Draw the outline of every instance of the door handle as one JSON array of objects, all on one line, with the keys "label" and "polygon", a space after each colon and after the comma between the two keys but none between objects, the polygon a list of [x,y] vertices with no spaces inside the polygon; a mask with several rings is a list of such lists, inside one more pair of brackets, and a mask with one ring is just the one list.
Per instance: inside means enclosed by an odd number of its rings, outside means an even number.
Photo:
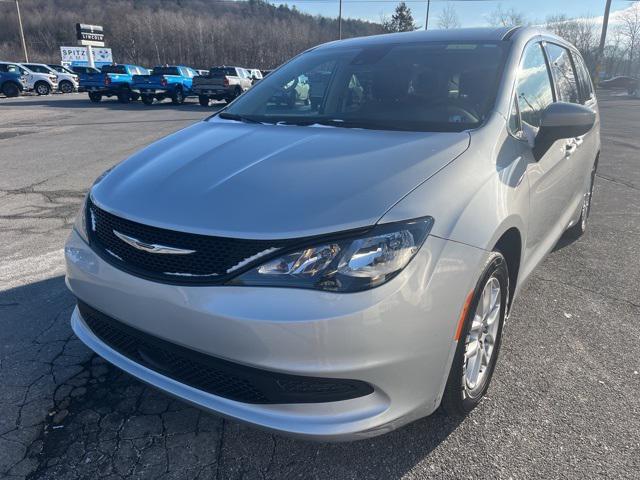
[{"label": "door handle", "polygon": [[578,146],[577,142],[574,140],[569,140],[565,146],[565,158],[567,158],[571,156],[576,150]]}]

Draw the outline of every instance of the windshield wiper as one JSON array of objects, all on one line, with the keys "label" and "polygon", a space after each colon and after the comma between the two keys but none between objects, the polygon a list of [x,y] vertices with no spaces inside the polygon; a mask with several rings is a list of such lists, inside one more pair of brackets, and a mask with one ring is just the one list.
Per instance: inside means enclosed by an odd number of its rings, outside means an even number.
[{"label": "windshield wiper", "polygon": [[249,117],[232,113],[224,112],[219,112],[218,117],[223,119],[239,121],[247,123],[261,124],[262,122],[256,120]]}]

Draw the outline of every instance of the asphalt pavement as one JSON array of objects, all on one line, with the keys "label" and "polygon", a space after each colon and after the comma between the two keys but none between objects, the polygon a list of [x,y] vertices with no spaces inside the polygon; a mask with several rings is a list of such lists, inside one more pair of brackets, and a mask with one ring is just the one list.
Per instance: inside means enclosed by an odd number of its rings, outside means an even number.
[{"label": "asphalt pavement", "polygon": [[588,234],[573,243],[562,241],[527,282],[506,326],[499,364],[486,399],[464,422],[452,422],[440,412],[384,436],[352,443],[329,444],[300,441],[268,433],[205,413],[144,385],[96,357],[73,336],[68,321],[75,301],[64,285],[63,244],[86,190],[100,173],[150,142],[208,116],[215,110],[190,102],[182,106],[121,104],[109,99],[92,105],[83,94],[9,99],[0,98],[0,478],[60,479],[109,478],[323,479],[532,478],[640,478],[640,127],[640,99],[600,95],[603,143]]}]

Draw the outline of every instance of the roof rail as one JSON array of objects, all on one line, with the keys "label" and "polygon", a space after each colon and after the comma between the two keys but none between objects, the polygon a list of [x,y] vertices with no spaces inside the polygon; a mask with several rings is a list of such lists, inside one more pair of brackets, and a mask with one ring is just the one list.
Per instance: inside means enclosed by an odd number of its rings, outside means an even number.
[{"label": "roof rail", "polygon": [[515,26],[513,27],[512,27],[508,30],[505,33],[502,38],[503,41],[506,41],[510,39],[516,32],[522,28],[522,26]]}]

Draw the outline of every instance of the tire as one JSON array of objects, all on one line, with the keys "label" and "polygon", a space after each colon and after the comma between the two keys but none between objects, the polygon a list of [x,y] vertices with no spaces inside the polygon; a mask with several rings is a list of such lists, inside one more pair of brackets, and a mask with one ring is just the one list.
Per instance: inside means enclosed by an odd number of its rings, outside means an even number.
[{"label": "tire", "polygon": [[581,237],[586,232],[592,201],[592,197],[596,174],[598,161],[596,160],[591,171],[588,189],[583,196],[583,203],[580,216],[577,222],[568,229],[565,233],[565,237],[571,240],[575,240]]},{"label": "tire", "polygon": [[7,97],[15,97],[19,96],[20,92],[20,88],[14,83],[10,81],[8,81],[2,85],[2,93]]},{"label": "tire", "polygon": [[141,101],[146,105],[152,105],[154,102],[154,97],[151,95],[142,95],[141,97]]},{"label": "tire", "polygon": [[210,100],[208,96],[203,95],[199,95],[198,99],[201,106],[208,107],[210,102]]},{"label": "tire", "polygon": [[241,91],[240,87],[236,87],[232,93],[226,97],[224,97],[225,102],[228,104],[230,103],[237,98],[242,94],[242,89]]},{"label": "tire", "polygon": [[131,93],[129,90],[125,90],[120,92],[117,94],[118,101],[123,104],[127,104],[130,103],[131,99]]},{"label": "tire", "polygon": [[60,92],[64,94],[74,93],[74,87],[72,83],[69,81],[65,80],[61,82],[60,81],[59,88]]},{"label": "tire", "polygon": [[49,95],[51,91],[51,88],[49,84],[45,82],[41,81],[35,84],[34,88],[36,92],[39,96],[42,96]]},{"label": "tire", "polygon": [[172,103],[175,105],[181,105],[184,103],[185,99],[184,94],[181,88],[177,88],[172,94],[171,97]]},{"label": "tire", "polygon": [[98,103],[100,102],[102,98],[102,94],[94,92],[89,92],[88,95],[91,102]]},{"label": "tire", "polygon": [[[453,362],[450,371],[441,405],[448,415],[455,418],[462,418],[474,409],[482,400],[489,386],[499,354],[505,315],[509,296],[509,278],[506,260],[500,252],[494,250],[489,257],[475,288],[470,302],[466,310]],[[487,303],[481,301],[489,288],[489,304],[493,308],[486,308]],[[477,355],[468,356],[471,345],[476,345]],[[474,363],[485,357],[487,350],[489,354],[488,362]],[[485,320],[483,310],[493,312]],[[491,302],[496,287],[500,289],[495,293],[496,303]],[[480,322],[474,320],[478,315],[483,318]],[[469,381],[475,377],[475,383]],[[492,343],[488,340],[492,336]]]}]

